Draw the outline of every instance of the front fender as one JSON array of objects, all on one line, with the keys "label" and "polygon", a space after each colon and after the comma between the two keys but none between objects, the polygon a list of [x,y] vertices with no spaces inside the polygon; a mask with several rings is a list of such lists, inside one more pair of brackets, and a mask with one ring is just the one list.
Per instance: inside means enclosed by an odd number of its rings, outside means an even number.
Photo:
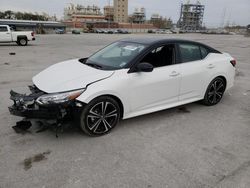
[{"label": "front fender", "polygon": [[[113,96],[119,99],[121,102],[123,106],[124,115],[129,112],[129,104],[126,98],[117,92],[113,91],[115,90],[110,90],[102,89],[100,85],[93,84],[93,85],[88,86],[88,87],[85,92],[76,99],[76,100],[81,102],[87,104],[93,100],[94,99],[98,97],[106,95]],[[98,89],[98,90],[96,89],[97,87]]]}]

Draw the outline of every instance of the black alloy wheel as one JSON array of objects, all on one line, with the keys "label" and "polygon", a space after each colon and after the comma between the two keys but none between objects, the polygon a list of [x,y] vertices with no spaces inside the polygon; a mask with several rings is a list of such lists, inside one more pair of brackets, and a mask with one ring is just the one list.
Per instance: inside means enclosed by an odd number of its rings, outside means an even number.
[{"label": "black alloy wheel", "polygon": [[83,110],[80,119],[80,125],[82,130],[89,135],[94,136],[101,136],[108,133],[118,124],[120,117],[120,108],[118,104],[113,98],[109,97],[101,97],[96,99],[95,99],[88,104]]},{"label": "black alloy wheel", "polygon": [[224,80],[222,78],[218,77],[211,82],[207,89],[203,102],[206,105],[210,106],[218,104],[221,100],[224,94],[226,88],[226,84]]}]

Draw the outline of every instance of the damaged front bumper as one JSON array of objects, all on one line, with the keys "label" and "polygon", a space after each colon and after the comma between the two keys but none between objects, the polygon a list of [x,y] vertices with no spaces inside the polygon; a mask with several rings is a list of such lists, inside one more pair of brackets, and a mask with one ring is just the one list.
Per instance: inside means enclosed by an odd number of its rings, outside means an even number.
[{"label": "damaged front bumper", "polygon": [[14,103],[13,105],[9,107],[9,112],[13,115],[23,117],[27,119],[36,119],[57,120],[61,120],[67,117],[73,117],[73,115],[76,111],[77,110],[76,105],[74,100],[61,104],[53,104],[44,106],[35,101],[41,96],[46,94],[45,92],[41,91],[34,86],[30,86],[31,94],[28,95],[24,94],[20,94],[13,91],[10,91],[10,98]]}]

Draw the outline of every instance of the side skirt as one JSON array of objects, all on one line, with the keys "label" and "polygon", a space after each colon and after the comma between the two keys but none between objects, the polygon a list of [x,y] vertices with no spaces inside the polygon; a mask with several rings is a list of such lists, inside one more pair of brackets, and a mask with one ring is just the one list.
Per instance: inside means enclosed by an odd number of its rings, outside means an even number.
[{"label": "side skirt", "polygon": [[142,115],[143,115],[155,112],[167,109],[179,106],[202,100],[202,98],[191,98],[193,99],[189,99],[187,100],[181,101],[174,103],[166,105],[156,107],[140,111],[138,111],[130,113],[124,114],[124,115],[123,119],[127,119]]}]

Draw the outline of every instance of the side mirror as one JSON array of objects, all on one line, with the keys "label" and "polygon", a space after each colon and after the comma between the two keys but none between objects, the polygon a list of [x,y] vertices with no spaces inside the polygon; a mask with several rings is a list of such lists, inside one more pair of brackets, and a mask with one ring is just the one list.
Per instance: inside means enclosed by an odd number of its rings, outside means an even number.
[{"label": "side mirror", "polygon": [[137,72],[152,72],[154,68],[152,64],[145,62],[141,63],[139,63],[136,68]]}]

